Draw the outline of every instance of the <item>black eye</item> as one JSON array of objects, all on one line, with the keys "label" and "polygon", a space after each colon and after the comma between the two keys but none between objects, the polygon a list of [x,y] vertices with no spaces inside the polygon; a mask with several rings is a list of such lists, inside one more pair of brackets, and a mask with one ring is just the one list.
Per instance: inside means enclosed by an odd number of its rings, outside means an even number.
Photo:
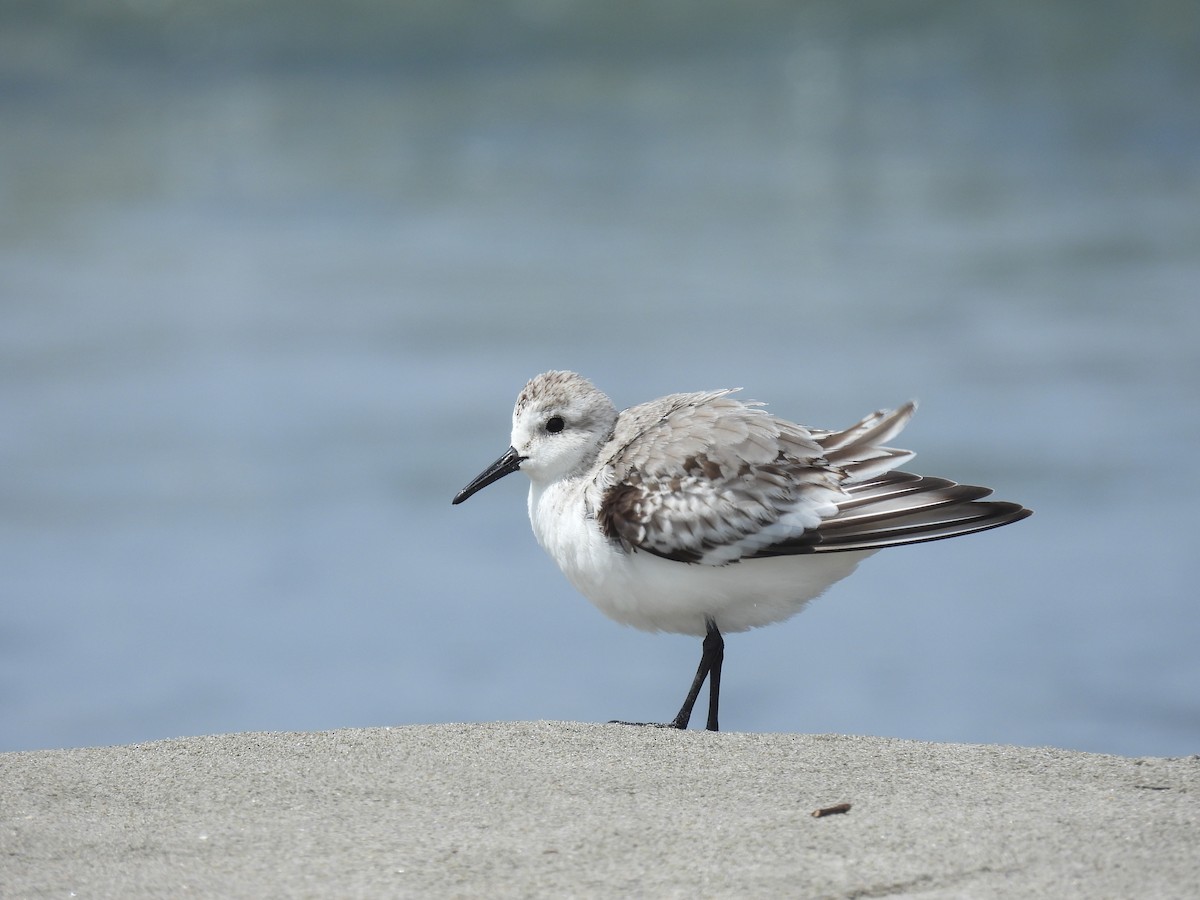
[{"label": "black eye", "polygon": [[546,421],[545,428],[548,433],[556,433],[560,432],[564,429],[565,425],[564,419],[559,416],[553,416]]}]

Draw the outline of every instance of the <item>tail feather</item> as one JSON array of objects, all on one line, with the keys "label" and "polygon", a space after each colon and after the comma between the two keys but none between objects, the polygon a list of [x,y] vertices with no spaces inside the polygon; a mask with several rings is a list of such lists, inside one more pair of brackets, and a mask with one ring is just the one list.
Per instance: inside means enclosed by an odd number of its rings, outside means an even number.
[{"label": "tail feather", "polygon": [[903,496],[888,498],[876,498],[848,509],[846,505],[839,505],[839,514],[821,523],[820,528],[823,535],[850,530],[861,530],[876,524],[886,527],[895,520],[907,520],[917,515],[939,510],[948,516],[954,511],[943,508],[953,506],[967,506],[993,492],[989,488],[969,485],[961,485],[950,482],[919,491],[910,491]]},{"label": "tail feather", "polygon": [[846,486],[847,499],[839,504],[839,512],[818,526],[817,541],[811,545],[811,552],[823,552],[870,549],[942,539],[1001,526],[1027,517],[1030,511],[1015,503],[1000,501],[982,501],[993,492],[987,487],[961,484],[942,478],[919,476],[904,472],[894,472],[868,482]]},{"label": "tail feather", "polygon": [[916,409],[916,401],[910,401],[894,410],[879,410],[852,426],[840,432],[827,432],[819,435],[817,439],[830,463],[838,466],[858,458],[860,454],[873,452],[900,433],[912,417]]},{"label": "tail feather", "polygon": [[843,473],[842,497],[836,501],[837,512],[801,534],[757,549],[751,557],[771,557],[798,554],[871,550],[943,539],[999,527],[1032,515],[1031,511],[1014,502],[983,500],[993,492],[988,488],[894,470],[914,457],[912,452],[884,445],[901,431],[917,409],[914,401],[893,410],[880,410],[841,432],[811,431],[828,463]]},{"label": "tail feather", "polygon": [[885,446],[886,442],[897,436],[915,413],[916,403],[911,401],[894,410],[881,410],[873,413],[851,427],[839,432],[820,432],[815,435],[828,463],[845,471],[849,481],[857,482],[875,478],[911,460],[915,454],[910,451]]}]

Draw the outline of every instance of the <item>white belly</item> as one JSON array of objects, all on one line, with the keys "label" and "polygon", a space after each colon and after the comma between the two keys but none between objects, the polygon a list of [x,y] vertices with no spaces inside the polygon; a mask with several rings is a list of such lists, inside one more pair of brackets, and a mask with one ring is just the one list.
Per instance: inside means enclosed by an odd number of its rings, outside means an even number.
[{"label": "white belly", "polygon": [[783,620],[799,612],[807,602],[847,575],[872,551],[801,555],[748,560],[718,567],[672,561],[642,551],[626,552],[603,536],[593,519],[585,517],[582,494],[564,487],[561,482],[542,491],[531,485],[529,500],[530,519],[538,541],[559,566],[574,587],[611,619],[644,630],[705,635],[707,618],[712,618],[723,633],[742,631]]}]

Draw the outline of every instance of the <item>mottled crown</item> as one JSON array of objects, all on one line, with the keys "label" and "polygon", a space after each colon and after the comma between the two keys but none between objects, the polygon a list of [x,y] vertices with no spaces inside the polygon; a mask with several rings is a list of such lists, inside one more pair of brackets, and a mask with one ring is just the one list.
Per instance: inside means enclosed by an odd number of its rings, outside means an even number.
[{"label": "mottled crown", "polygon": [[605,396],[592,382],[575,372],[562,370],[553,370],[538,375],[529,380],[518,396],[514,410],[514,417],[535,402],[544,407],[565,406],[584,397],[591,395]]}]

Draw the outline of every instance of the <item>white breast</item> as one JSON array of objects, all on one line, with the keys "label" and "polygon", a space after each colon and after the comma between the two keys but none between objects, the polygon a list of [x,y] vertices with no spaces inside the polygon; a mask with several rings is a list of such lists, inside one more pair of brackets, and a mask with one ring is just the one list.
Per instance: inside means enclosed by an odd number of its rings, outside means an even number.
[{"label": "white breast", "polygon": [[627,552],[601,533],[593,517],[587,516],[581,480],[563,480],[542,488],[532,483],[528,500],[530,520],[536,537],[576,589],[613,620],[644,630],[705,635],[705,618],[713,618],[723,633],[742,631],[780,621],[795,614],[830,585],[850,574],[869,551],[754,559],[723,566],[680,563],[642,551]]}]

